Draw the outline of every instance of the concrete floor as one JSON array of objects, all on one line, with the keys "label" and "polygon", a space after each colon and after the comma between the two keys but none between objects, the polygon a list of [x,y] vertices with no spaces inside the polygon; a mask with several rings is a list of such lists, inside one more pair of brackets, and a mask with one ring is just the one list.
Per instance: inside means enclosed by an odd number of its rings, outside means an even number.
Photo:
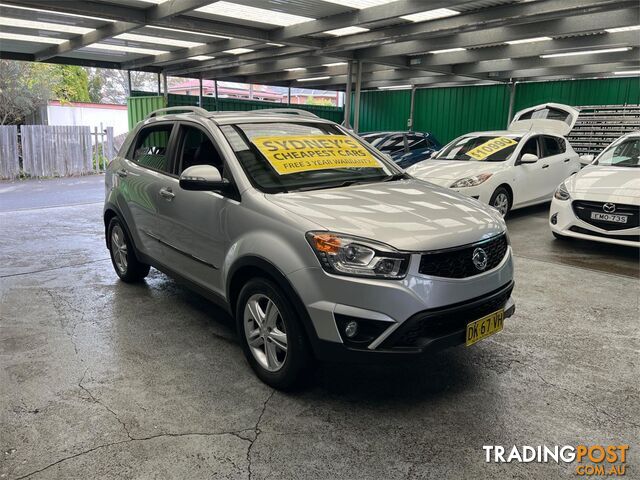
[{"label": "concrete floor", "polygon": [[506,323],[505,331],[471,348],[450,349],[422,362],[399,367],[367,367],[320,366],[306,389],[293,395],[275,392],[256,379],[246,364],[227,318],[219,309],[154,269],[144,284],[133,286],[117,281],[105,249],[101,221],[102,177],[0,184],[0,362],[0,479],[142,478],[298,478],[302,479],[441,478],[574,478],[574,464],[485,464],[482,445],[631,444],[626,478],[638,478],[640,467],[637,440],[640,436],[638,251],[579,242],[555,242],[546,225],[547,205],[516,213],[508,221],[516,258],[516,315]]}]

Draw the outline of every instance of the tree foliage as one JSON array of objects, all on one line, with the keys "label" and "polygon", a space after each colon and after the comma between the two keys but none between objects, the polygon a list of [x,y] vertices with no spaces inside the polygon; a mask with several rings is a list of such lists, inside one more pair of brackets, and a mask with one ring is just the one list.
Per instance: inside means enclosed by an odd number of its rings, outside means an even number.
[{"label": "tree foliage", "polygon": [[63,102],[90,102],[89,89],[89,83],[87,71],[83,67],[68,65],[51,65],[54,75],[57,79],[52,90],[55,98]]},{"label": "tree foliage", "polygon": [[52,74],[48,65],[4,60],[0,60],[0,124],[18,124],[23,122],[51,97],[51,93],[56,82],[56,78]]},{"label": "tree foliage", "polygon": [[41,107],[46,105],[48,100],[55,99],[65,102],[90,102],[88,76],[85,68],[74,66],[0,60],[0,124],[18,124],[23,123]]}]

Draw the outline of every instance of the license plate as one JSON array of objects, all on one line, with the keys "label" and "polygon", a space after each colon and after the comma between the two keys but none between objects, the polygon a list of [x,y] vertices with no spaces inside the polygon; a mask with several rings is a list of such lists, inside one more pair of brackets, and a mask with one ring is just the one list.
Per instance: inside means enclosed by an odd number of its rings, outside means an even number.
[{"label": "license plate", "polygon": [[466,346],[470,346],[483,339],[489,336],[499,332],[503,329],[504,317],[504,310],[502,309],[485,316],[466,325]]},{"label": "license plate", "polygon": [[591,212],[591,219],[610,222],[617,223],[621,223],[626,224],[628,220],[628,216],[625,215],[611,214],[596,212]]}]

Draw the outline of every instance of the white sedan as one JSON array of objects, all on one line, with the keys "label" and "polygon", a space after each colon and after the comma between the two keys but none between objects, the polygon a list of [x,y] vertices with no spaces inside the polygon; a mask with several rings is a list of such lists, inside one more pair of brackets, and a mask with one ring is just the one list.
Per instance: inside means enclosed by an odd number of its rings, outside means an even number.
[{"label": "white sedan", "polygon": [[552,232],[558,238],[572,237],[628,246],[640,247],[640,130],[619,138],[603,151],[592,163],[577,174],[570,177],[557,188],[551,206],[549,220]]},{"label": "white sedan", "polygon": [[504,216],[511,210],[550,201],[559,182],[580,170],[580,159],[564,136],[571,130],[578,116],[578,110],[565,105],[548,103],[520,111],[515,116],[507,131],[474,132],[457,138],[444,147],[431,159],[419,163],[407,169],[408,173],[417,178],[449,188],[493,206]]}]

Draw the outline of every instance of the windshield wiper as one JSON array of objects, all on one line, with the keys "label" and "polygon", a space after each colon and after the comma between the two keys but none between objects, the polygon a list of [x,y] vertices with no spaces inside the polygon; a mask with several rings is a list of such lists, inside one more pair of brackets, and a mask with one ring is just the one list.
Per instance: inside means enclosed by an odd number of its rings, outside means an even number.
[{"label": "windshield wiper", "polygon": [[403,172],[398,172],[382,180],[384,182],[388,182],[401,180],[407,178],[407,175]]},{"label": "windshield wiper", "polygon": [[349,180],[341,182],[308,186],[291,189],[291,191],[307,191],[337,188],[345,187],[360,184],[365,184],[374,182],[378,179],[369,179],[367,180]]}]

